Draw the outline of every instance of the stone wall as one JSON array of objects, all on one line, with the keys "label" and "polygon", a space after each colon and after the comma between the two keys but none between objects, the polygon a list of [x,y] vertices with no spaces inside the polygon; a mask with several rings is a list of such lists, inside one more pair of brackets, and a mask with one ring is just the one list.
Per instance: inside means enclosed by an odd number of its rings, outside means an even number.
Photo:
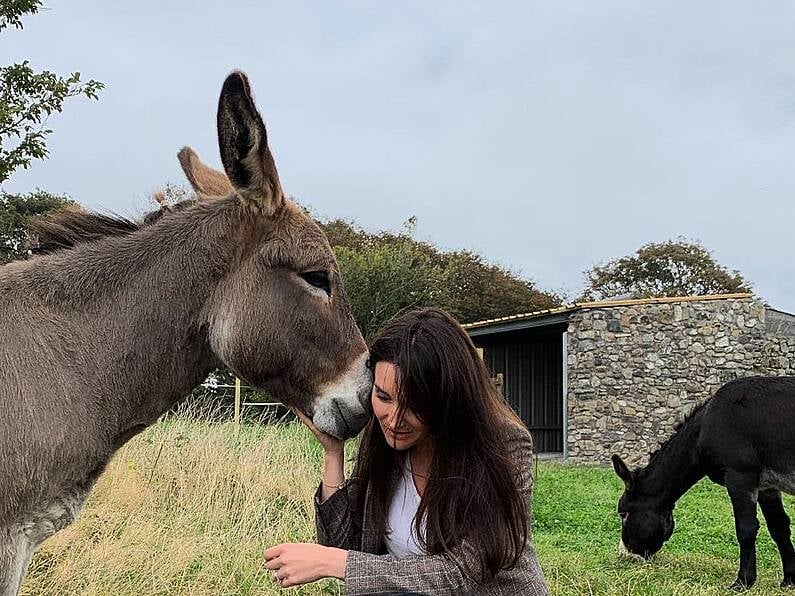
[{"label": "stone wall", "polygon": [[765,324],[767,339],[763,347],[760,368],[760,374],[773,375],[795,375],[795,316],[770,309],[766,309]]},{"label": "stone wall", "polygon": [[567,396],[568,418],[567,447],[571,461],[607,462],[612,453],[617,453],[633,464],[645,463],[649,453],[671,434],[676,423],[696,405],[713,394],[723,383],[736,378],[757,374],[778,375],[795,373],[795,317],[769,309],[753,298],[637,304],[604,308],[586,308],[572,312],[567,335]]}]

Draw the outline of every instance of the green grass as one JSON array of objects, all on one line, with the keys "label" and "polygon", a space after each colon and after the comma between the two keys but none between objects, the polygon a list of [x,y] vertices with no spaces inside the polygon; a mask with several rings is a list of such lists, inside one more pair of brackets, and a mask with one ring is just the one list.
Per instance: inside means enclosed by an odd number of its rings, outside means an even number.
[{"label": "green grass", "polygon": [[[738,558],[731,508],[725,489],[706,480],[701,481],[679,501],[675,510],[676,528],[673,537],[653,559],[644,563],[621,560],[616,556],[620,525],[615,506],[624,486],[610,468],[542,463],[537,470],[534,503],[534,541],[553,595],[570,596],[588,594],[616,596],[620,595],[645,596],[729,594],[728,586],[736,577]],[[795,594],[795,590],[780,590],[781,565],[778,553],[759,514],[762,524],[757,543],[759,578],[755,588],[745,593],[753,595]],[[786,497],[785,506],[791,511],[793,500]]]},{"label": "green grass", "polygon": [[[100,480],[77,523],[46,542],[34,558],[22,594],[26,596],[80,595],[87,596],[265,595],[281,593],[262,566],[262,550],[280,542],[314,540],[312,496],[321,472],[322,451],[306,429],[297,424],[235,427],[231,424],[211,424],[177,419],[157,425],[131,441],[118,453]],[[698,484],[680,502],[675,512],[677,526],[673,538],[653,560],[642,564],[620,560],[615,552],[620,530],[615,508],[623,486],[609,468],[542,463],[537,470],[534,506],[534,542],[553,595],[559,596],[603,595],[608,596],[723,595],[736,574],[737,556],[730,505],[723,489],[706,481]],[[749,595],[795,594],[777,589],[781,576],[779,557],[765,528],[758,539],[759,582]],[[340,595],[340,583],[330,580],[288,592],[299,595]]]}]

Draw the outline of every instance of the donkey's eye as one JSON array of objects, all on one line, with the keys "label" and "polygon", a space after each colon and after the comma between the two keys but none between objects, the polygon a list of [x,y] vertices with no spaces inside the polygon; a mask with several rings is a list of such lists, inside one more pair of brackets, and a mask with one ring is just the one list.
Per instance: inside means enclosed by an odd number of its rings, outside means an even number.
[{"label": "donkey's eye", "polygon": [[329,295],[331,295],[331,289],[330,278],[328,272],[323,270],[318,270],[316,271],[312,271],[301,273],[300,276],[309,284],[314,287],[324,290]]}]

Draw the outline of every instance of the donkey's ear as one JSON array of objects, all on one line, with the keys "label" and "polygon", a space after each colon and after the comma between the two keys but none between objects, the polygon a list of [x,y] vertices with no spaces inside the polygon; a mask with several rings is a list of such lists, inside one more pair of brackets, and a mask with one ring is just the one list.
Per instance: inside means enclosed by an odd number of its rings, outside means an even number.
[{"label": "donkey's ear", "polygon": [[620,457],[614,454],[611,459],[615,472],[624,482],[626,488],[630,488],[634,480],[632,472]]},{"label": "donkey's ear", "polygon": [[235,71],[226,78],[220,95],[217,118],[220,152],[223,165],[229,180],[242,201],[254,211],[270,216],[283,206],[285,199],[280,183],[274,160],[268,146],[266,129],[260,115],[255,106],[247,77],[241,72]]},{"label": "donkey's ear", "polygon": [[220,197],[232,195],[235,191],[226,175],[222,172],[208,166],[201,161],[196,153],[190,147],[183,147],[178,154],[178,159],[185,175],[193,188],[198,194],[207,197]]}]

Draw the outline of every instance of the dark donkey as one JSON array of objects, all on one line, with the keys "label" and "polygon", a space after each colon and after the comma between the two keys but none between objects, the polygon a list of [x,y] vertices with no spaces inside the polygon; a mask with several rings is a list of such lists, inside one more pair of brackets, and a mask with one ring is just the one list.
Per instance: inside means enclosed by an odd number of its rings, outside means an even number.
[{"label": "dark donkey", "polygon": [[[4,322],[0,340],[0,596],[16,595],[33,552],[48,537],[72,522],[114,452],[185,396],[220,364],[307,414],[321,430],[339,437],[353,436],[365,425],[371,377],[366,365],[367,348],[353,320],[330,245],[318,226],[283,194],[263,125],[244,74],[232,73],[223,84],[218,111],[218,132],[221,156],[228,179],[219,171],[206,195],[226,195],[190,203],[140,225],[67,212],[44,228],[46,237],[60,239],[40,256],[0,267],[0,311]],[[191,151],[180,154],[189,176],[203,170],[201,164],[190,165]]]},{"label": "dark donkey", "polygon": [[782,505],[781,492],[795,494],[795,377],[751,377],[727,383],[690,415],[652,457],[645,468],[631,471],[617,454],[612,457],[614,469],[624,482],[626,489],[617,506],[622,525],[620,550],[628,554],[648,558],[659,550],[672,534],[674,526],[673,511],[676,501],[699,480],[705,476],[726,487],[733,507],[736,533],[740,548],[740,563],[738,577],[731,587],[739,590],[752,586],[757,576],[755,543],[758,530],[757,502],[761,509],[770,533],[780,552],[784,577],[782,586],[795,586],[795,553],[790,537],[790,521]]}]

